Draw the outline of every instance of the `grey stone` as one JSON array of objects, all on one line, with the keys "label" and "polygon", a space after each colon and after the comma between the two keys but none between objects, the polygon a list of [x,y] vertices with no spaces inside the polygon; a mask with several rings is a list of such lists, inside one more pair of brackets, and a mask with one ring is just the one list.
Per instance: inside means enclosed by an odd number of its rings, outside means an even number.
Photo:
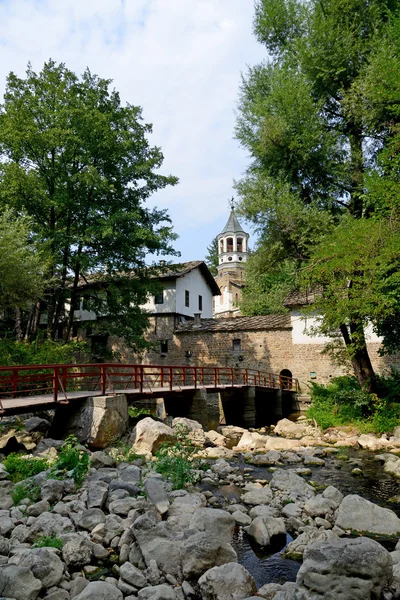
[{"label": "grey stone", "polygon": [[183,574],[186,579],[196,579],[213,566],[219,566],[228,563],[237,562],[237,556],[231,545],[220,540],[217,536],[213,536],[208,533],[198,533],[191,536],[182,543],[181,550],[181,557]]},{"label": "grey stone", "polygon": [[168,497],[162,481],[158,478],[147,478],[144,483],[144,486],[148,500],[154,504],[161,515],[165,514],[168,510],[170,505]]},{"label": "grey stone", "polygon": [[165,573],[172,574],[180,579],[181,573],[180,550],[181,536],[174,535],[169,529],[166,522],[161,522],[157,524],[146,515],[144,515],[135,521],[132,527],[134,533],[139,547],[147,566],[149,566],[151,560],[155,560],[159,568]]},{"label": "grey stone", "polygon": [[275,450],[271,450],[264,454],[257,454],[252,457],[250,462],[255,465],[266,466],[273,466],[280,463],[282,459],[280,452]]},{"label": "grey stone", "polygon": [[80,594],[87,586],[89,582],[86,578],[79,576],[77,577],[71,581],[70,596],[71,600]]},{"label": "grey stone", "polygon": [[95,582],[91,582],[84,588],[82,592],[75,597],[75,600],[123,600],[123,595],[121,591],[114,585],[108,582],[102,581]]},{"label": "grey stone", "polygon": [[26,513],[27,515],[36,517],[43,513],[44,512],[49,512],[50,510],[50,503],[46,500],[42,500],[38,502],[27,507]]},{"label": "grey stone", "polygon": [[272,499],[272,490],[268,487],[263,487],[265,488],[255,489],[247,492],[241,497],[241,501],[245,504],[252,505],[252,506],[264,504],[269,504]]},{"label": "grey stone", "polygon": [[381,598],[383,589],[389,584],[392,578],[392,560],[389,553],[378,543],[370,539],[361,537],[354,539],[341,539],[322,542],[310,545],[304,553],[304,561],[298,573],[296,584],[296,600],[316,600],[332,598],[339,598],[343,600],[369,600]]},{"label": "grey stone", "polygon": [[280,518],[264,517],[259,516],[255,518],[247,530],[248,535],[254,539],[257,544],[263,547],[269,546],[272,542],[274,537],[284,535],[286,535],[286,529],[284,520]]},{"label": "grey stone", "polygon": [[35,577],[30,569],[13,565],[8,565],[0,569],[0,594],[6,598],[18,600],[36,600],[39,593],[42,588],[42,584],[40,580]]},{"label": "grey stone", "polygon": [[120,568],[120,575],[122,579],[137,589],[140,589],[146,586],[146,579],[143,574],[141,570],[140,570],[130,563],[126,561]]},{"label": "grey stone", "polygon": [[109,504],[109,509],[110,513],[117,514],[121,516],[127,516],[130,511],[131,510],[136,507],[137,503],[136,499],[129,496],[123,499],[114,501]]},{"label": "grey stone", "polygon": [[326,462],[322,459],[318,457],[306,454],[304,457],[304,465],[307,466],[324,466]]},{"label": "grey stone", "polygon": [[99,508],[91,508],[86,511],[80,516],[79,523],[80,527],[89,531],[93,530],[95,526],[106,521],[106,516],[103,511]]},{"label": "grey stone", "polygon": [[250,525],[251,521],[251,517],[242,511],[240,510],[236,510],[236,511],[232,513],[232,517],[234,518],[236,523],[239,525],[245,526]]},{"label": "grey stone", "polygon": [[45,596],[44,600],[70,600],[70,595],[67,590],[61,589],[57,589]]},{"label": "grey stone", "polygon": [[58,501],[61,500],[64,492],[64,482],[60,480],[52,479],[46,479],[41,485],[41,496],[42,500],[47,500],[51,505]]},{"label": "grey stone", "polygon": [[171,442],[175,440],[174,430],[163,423],[155,421],[151,417],[147,417],[138,422],[131,435],[130,442],[137,451],[150,452],[154,454],[164,442]]},{"label": "grey stone", "polygon": [[321,541],[334,541],[339,539],[337,534],[330,530],[322,530],[309,526],[305,527],[303,532],[288,545],[284,553],[288,558],[292,558],[297,560],[302,559],[305,549],[311,544]]},{"label": "grey stone", "polygon": [[190,520],[190,528],[196,529],[199,531],[207,532],[223,541],[230,543],[233,536],[235,525],[235,521],[231,514],[226,511],[220,509],[206,508],[198,508],[193,514]]},{"label": "grey stone", "polygon": [[258,590],[258,594],[265,600],[272,600],[276,598],[278,593],[282,592],[283,593],[290,592],[294,595],[290,596],[294,599],[295,583],[293,582],[286,582],[285,584],[269,583],[264,585]]},{"label": "grey stone", "polygon": [[57,555],[53,551],[45,547],[30,550],[24,554],[20,562],[19,566],[29,568],[33,573],[36,578],[40,580],[44,588],[49,588],[58,585],[62,578],[64,569],[63,563]]},{"label": "grey stone", "polygon": [[334,502],[339,506],[339,505],[342,501],[344,497],[344,496],[338,489],[333,486],[329,486],[322,492],[322,496]]},{"label": "grey stone", "polygon": [[92,508],[102,508],[107,498],[109,487],[108,483],[101,481],[90,481],[88,484],[87,505],[89,509]]},{"label": "grey stone", "polygon": [[75,529],[70,519],[55,513],[45,512],[38,516],[30,529],[29,536],[30,541],[35,541],[38,537],[45,536],[58,536],[64,533],[71,532]]},{"label": "grey stone", "polygon": [[165,584],[160,584],[162,585],[150,586],[144,588],[138,592],[138,598],[141,600],[178,600],[177,596],[174,590],[170,586]]},{"label": "grey stone", "polygon": [[15,526],[13,521],[12,520],[9,516],[0,516],[0,535],[3,536],[7,535]]},{"label": "grey stone", "polygon": [[96,469],[104,467],[115,467],[115,461],[110,455],[103,451],[96,451],[91,454],[90,462],[91,466]]},{"label": "grey stone", "polygon": [[10,551],[10,540],[7,539],[3,537],[0,537],[0,556],[8,556]]},{"label": "grey stone", "polygon": [[310,498],[315,495],[315,490],[301,477],[293,471],[289,470],[278,469],[273,474],[270,484],[271,489],[279,490],[291,496],[295,496],[301,498]]},{"label": "grey stone", "polygon": [[92,545],[89,539],[83,535],[74,533],[72,534],[68,534],[62,537],[63,540],[62,555],[64,562],[70,567],[81,567],[90,564],[92,556]]},{"label": "grey stone", "polygon": [[344,530],[350,530],[360,532],[367,532],[373,534],[400,537],[400,520],[392,510],[383,508],[357,495],[349,495],[344,498],[340,505],[338,510],[335,525]]},{"label": "grey stone", "polygon": [[48,430],[50,426],[50,422],[46,420],[36,416],[32,416],[24,422],[24,426],[27,432],[32,432],[36,431],[45,434]]},{"label": "grey stone", "polygon": [[203,600],[242,600],[253,595],[257,590],[255,582],[253,578],[250,574],[243,566],[236,563],[228,563],[224,565],[211,568],[202,575],[198,582]]},{"label": "grey stone", "polygon": [[334,510],[337,508],[337,504],[333,501],[320,495],[314,497],[307,500],[304,506],[304,510],[306,514],[312,517],[324,517],[327,515],[333,515]]}]

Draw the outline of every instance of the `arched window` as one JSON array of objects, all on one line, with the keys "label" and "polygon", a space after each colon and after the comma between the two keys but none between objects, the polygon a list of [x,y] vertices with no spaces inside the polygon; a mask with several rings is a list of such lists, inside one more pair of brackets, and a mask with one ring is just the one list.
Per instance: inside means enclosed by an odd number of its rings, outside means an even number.
[{"label": "arched window", "polygon": [[219,243],[220,251],[220,253],[223,253],[224,251],[224,243],[222,238]]},{"label": "arched window", "polygon": [[233,252],[233,238],[227,238],[227,252]]},{"label": "arched window", "polygon": [[283,390],[291,390],[293,382],[292,381],[293,376],[291,371],[287,369],[282,369],[279,375],[279,379],[280,387]]},{"label": "arched window", "polygon": [[243,238],[237,238],[237,251],[239,252],[243,252]]}]

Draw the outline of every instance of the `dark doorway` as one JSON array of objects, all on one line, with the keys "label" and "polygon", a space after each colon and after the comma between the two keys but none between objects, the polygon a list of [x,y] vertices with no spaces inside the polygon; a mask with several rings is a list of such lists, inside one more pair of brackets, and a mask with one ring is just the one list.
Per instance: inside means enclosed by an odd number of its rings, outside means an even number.
[{"label": "dark doorway", "polygon": [[283,390],[291,390],[292,388],[292,380],[293,376],[291,371],[287,369],[282,369],[279,375],[280,383],[280,388]]}]

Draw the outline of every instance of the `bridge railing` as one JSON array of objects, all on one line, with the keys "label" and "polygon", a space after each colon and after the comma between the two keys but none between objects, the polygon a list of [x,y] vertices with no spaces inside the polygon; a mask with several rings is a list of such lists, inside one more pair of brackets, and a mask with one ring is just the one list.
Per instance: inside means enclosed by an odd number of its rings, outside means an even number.
[{"label": "bridge railing", "polygon": [[2,408],[1,399],[52,394],[55,402],[66,401],[68,392],[79,391],[100,391],[104,394],[132,389],[144,392],[159,389],[172,391],[190,387],[195,389],[204,387],[257,386],[272,389],[280,389],[294,392],[298,391],[298,381],[294,378],[252,369],[205,366],[185,366],[145,365],[110,363],[99,364],[35,365],[0,367],[0,409]]}]

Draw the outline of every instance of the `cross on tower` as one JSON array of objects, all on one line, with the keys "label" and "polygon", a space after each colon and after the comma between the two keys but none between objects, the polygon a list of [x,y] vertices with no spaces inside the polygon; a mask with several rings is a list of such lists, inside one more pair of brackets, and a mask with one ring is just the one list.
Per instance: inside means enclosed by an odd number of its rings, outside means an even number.
[{"label": "cross on tower", "polygon": [[228,201],[231,209],[232,211],[234,208],[234,198],[232,195],[232,198]]}]

